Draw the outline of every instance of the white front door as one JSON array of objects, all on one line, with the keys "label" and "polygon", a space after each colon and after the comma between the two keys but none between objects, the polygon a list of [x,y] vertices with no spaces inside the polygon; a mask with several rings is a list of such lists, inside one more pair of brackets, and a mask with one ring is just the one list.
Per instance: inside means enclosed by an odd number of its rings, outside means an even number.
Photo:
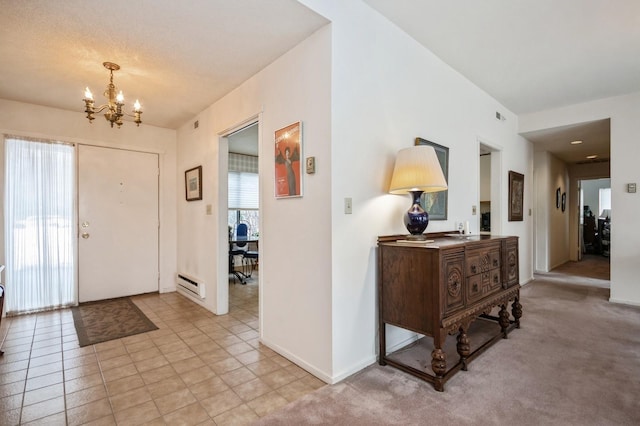
[{"label": "white front door", "polygon": [[157,154],[139,152],[108,148],[80,145],[78,151],[78,278],[79,302],[93,301],[158,291],[159,287],[158,250],[159,246],[158,191],[158,180],[159,170]]}]

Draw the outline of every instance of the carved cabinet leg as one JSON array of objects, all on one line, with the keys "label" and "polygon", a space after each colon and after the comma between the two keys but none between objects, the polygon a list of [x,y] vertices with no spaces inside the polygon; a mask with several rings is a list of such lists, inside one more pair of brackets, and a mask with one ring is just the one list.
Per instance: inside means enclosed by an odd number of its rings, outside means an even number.
[{"label": "carved cabinet leg", "polygon": [[441,348],[436,348],[431,352],[432,359],[431,363],[432,369],[436,376],[434,386],[437,391],[444,391],[443,387],[444,383],[443,381],[443,377],[446,371],[446,355]]},{"label": "carved cabinet leg", "polygon": [[499,313],[499,319],[498,321],[501,328],[501,330],[503,334],[503,338],[507,339],[507,330],[510,324],[509,315],[506,304],[503,304]]},{"label": "carved cabinet leg", "polygon": [[460,358],[462,365],[462,370],[467,372],[467,358],[470,354],[470,341],[468,336],[464,327],[460,327],[458,336],[457,337],[457,351],[460,356]]},{"label": "carved cabinet leg", "polygon": [[519,302],[519,298],[517,297],[516,297],[512,305],[512,314],[515,320],[516,328],[520,328],[520,319],[522,316],[522,306]]}]

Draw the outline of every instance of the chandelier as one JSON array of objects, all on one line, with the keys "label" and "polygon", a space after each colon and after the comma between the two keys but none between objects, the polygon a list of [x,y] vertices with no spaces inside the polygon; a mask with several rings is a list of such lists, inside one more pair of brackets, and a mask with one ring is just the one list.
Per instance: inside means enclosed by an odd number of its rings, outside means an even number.
[{"label": "chandelier", "polygon": [[107,121],[109,121],[112,127],[116,124],[119,128],[123,123],[122,119],[124,115],[134,118],[134,122],[139,126],[141,122],[141,106],[138,100],[134,103],[133,110],[133,115],[123,113],[124,97],[121,90],[116,95],[117,89],[113,82],[113,72],[120,69],[120,65],[110,62],[104,62],[103,66],[110,71],[110,82],[103,94],[109,102],[95,109],[93,96],[88,87],[85,90],[85,95],[84,99],[87,116],[91,124],[95,113],[99,113],[106,109],[104,116]]}]

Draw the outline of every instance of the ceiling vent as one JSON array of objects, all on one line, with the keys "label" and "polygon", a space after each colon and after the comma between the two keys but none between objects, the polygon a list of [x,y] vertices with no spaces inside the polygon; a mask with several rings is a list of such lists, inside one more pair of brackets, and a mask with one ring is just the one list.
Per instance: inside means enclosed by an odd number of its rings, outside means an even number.
[{"label": "ceiling vent", "polygon": [[609,158],[595,158],[597,159],[592,159],[580,161],[579,161],[574,164],[579,164],[579,165],[583,164],[587,164],[604,163],[609,162]]}]

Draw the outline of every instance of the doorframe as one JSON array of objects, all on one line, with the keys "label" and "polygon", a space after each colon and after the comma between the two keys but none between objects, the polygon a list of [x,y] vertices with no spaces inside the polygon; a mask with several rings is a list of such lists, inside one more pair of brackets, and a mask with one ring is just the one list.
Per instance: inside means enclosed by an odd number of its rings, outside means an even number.
[{"label": "doorframe", "polygon": [[[491,230],[491,234],[496,235],[501,235],[503,219],[502,197],[503,191],[502,168],[502,146],[479,136],[477,137],[478,179],[478,207],[479,209],[480,185],[480,149],[482,145],[491,151],[490,183],[491,189],[491,220],[490,224]],[[478,215],[479,221],[482,216]],[[480,229],[480,224],[478,223],[478,229]]]},{"label": "doorframe", "polygon": [[[259,220],[260,230],[264,229],[263,224],[263,203],[262,184],[263,168],[260,159],[263,155],[262,148],[262,113],[258,113],[235,125],[226,129],[218,134],[218,175],[217,220],[218,224],[217,231],[218,237],[216,245],[218,254],[217,261],[219,266],[216,281],[216,313],[221,314],[229,313],[229,267],[228,218],[228,173],[229,151],[228,136],[256,122],[258,126],[258,174],[259,210],[260,214]],[[263,287],[262,282],[262,263],[258,262],[259,321],[261,324],[262,300]],[[260,232],[260,241],[264,232]],[[263,246],[261,240],[258,246]]]}]

